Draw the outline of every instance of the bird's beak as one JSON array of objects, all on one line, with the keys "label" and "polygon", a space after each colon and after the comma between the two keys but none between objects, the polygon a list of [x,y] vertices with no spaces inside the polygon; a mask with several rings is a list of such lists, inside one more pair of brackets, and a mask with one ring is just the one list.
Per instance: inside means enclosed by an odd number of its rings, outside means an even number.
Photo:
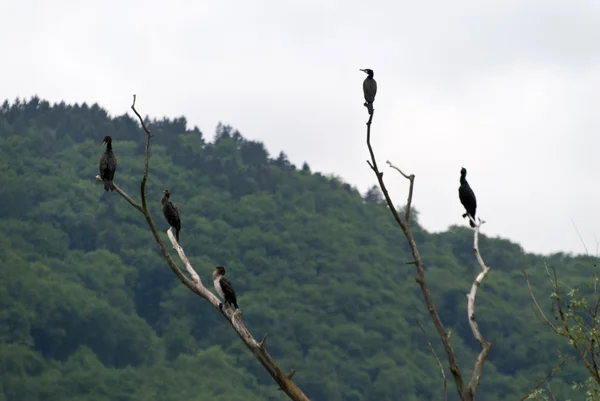
[{"label": "bird's beak", "polygon": [[358,69],[361,71],[366,73],[365,69]]},{"label": "bird's beak", "polygon": [[105,139],[102,144],[103,146],[106,145],[107,141]]}]

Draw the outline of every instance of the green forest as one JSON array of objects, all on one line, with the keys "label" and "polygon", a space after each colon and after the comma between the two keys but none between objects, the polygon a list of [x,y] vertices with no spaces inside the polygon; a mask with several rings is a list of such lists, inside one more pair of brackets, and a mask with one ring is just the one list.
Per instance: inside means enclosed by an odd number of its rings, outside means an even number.
[{"label": "green forest", "polygon": [[[143,216],[115,192],[106,192],[96,180],[104,135],[110,135],[119,164],[114,182],[139,201],[139,185],[143,172],[146,135],[130,111],[114,117],[97,104],[53,104],[35,97],[4,102],[0,109],[0,221],[3,229],[0,233],[0,401],[149,401],[153,400],[242,401],[287,399],[217,310],[182,285],[165,262]],[[169,245],[160,200],[165,187],[182,215],[181,245],[208,288],[212,289],[211,273],[216,265],[226,266],[248,329],[259,339],[268,334],[268,350],[284,371],[295,369],[294,381],[314,401],[442,400],[442,378],[417,320],[422,323],[444,365],[448,365],[416,282],[408,245],[375,188],[363,194],[337,177],[311,171],[310,165],[294,166],[282,152],[272,158],[262,143],[245,139],[234,127],[219,124],[211,135],[187,124],[186,118],[144,118],[153,135],[147,192],[150,210],[165,240]],[[595,259],[587,256],[522,254],[520,246],[505,239],[486,237],[484,224],[479,246],[484,260],[492,269],[477,296],[477,319],[482,333],[493,345],[476,395],[482,401],[519,400],[560,361],[559,354],[574,355],[567,343],[544,327],[537,318],[520,269],[526,267],[536,294],[550,315],[550,286],[544,267],[551,266],[572,286],[585,286],[595,272]],[[426,267],[426,278],[465,375],[469,375],[479,348],[468,325],[465,296],[480,268],[473,254],[473,232],[467,221],[442,233],[430,233],[419,226],[416,210],[411,225]],[[588,377],[575,357],[549,383],[558,399],[584,399],[572,386]],[[449,400],[457,399],[449,371]]]}]

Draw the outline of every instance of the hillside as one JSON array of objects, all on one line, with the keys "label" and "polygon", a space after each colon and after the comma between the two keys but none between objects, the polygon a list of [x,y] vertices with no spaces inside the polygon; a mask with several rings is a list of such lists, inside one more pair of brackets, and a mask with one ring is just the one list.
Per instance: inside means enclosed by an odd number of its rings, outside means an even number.
[{"label": "hillside", "polygon": [[[53,104],[34,98],[28,101],[5,102],[0,109],[0,188],[1,254],[0,297],[0,401],[209,400],[286,400],[218,312],[181,285],[164,262],[143,218],[113,191],[108,193],[95,181],[104,135],[111,135],[119,163],[115,182],[137,199],[142,172],[145,135],[129,115],[110,117],[100,106]],[[415,321],[419,319],[435,340],[409,260],[408,247],[385,207],[372,196],[365,197],[346,182],[292,165],[283,153],[272,159],[262,143],[249,141],[231,127],[219,125],[212,141],[182,118],[147,121],[154,134],[148,191],[151,210],[160,230],[167,228],[160,209],[161,190],[169,188],[182,216],[181,244],[201,276],[208,278],[216,264],[227,265],[229,279],[234,283],[246,324],[256,337],[269,334],[269,351],[284,369],[297,369],[294,380],[313,401],[442,400],[440,374]],[[494,343],[478,394],[483,401],[518,399],[558,362],[557,351],[569,350],[536,321],[520,271],[526,265],[540,299],[546,300],[550,290],[542,268],[547,262],[574,284],[584,283],[592,272],[588,257],[522,255],[519,246],[506,240],[481,236],[480,247],[484,259],[493,269],[478,295],[477,317],[484,337]],[[461,368],[468,373],[478,346],[471,336],[466,315],[466,294],[479,267],[472,254],[472,231],[466,224],[436,235],[426,232],[415,221],[413,230],[426,266],[427,278],[445,324],[451,331]],[[573,396],[569,386],[586,374],[573,362],[551,383],[558,396]],[[455,399],[451,382],[449,399]]]}]

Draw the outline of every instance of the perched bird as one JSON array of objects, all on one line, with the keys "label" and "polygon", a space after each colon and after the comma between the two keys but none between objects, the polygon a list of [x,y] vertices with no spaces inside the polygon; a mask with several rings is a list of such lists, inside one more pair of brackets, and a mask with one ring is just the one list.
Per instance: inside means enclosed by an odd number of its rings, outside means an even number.
[{"label": "perched bird", "polygon": [[475,195],[469,184],[466,179],[467,170],[463,167],[461,170],[459,193],[459,198],[461,203],[464,207],[467,213],[463,214],[462,217],[464,218],[470,215],[473,219],[473,220],[469,219],[470,225],[471,227],[475,227],[475,223],[473,221],[475,217],[477,204]]},{"label": "perched bird", "polygon": [[365,101],[364,106],[367,107],[369,114],[372,115],[373,113],[373,104],[377,90],[377,84],[373,77],[374,77],[374,72],[370,69],[363,69],[359,70],[368,74],[367,78],[363,81],[363,89]]},{"label": "perched bird", "polygon": [[[213,272],[213,278],[214,286],[216,290],[221,297],[229,306],[233,305],[235,309],[239,309],[236,298],[235,292],[231,284],[224,276],[226,272],[224,266],[217,266]],[[221,308],[223,304],[219,304],[219,308]]]},{"label": "perched bird", "polygon": [[176,239],[179,244],[179,233],[181,229],[181,225],[179,212],[177,207],[171,202],[170,197],[170,193],[168,189],[163,190],[163,196],[161,200],[163,214],[165,218],[169,225],[175,228],[176,232]]},{"label": "perched bird", "polygon": [[106,135],[103,141],[103,145],[106,145],[106,149],[100,160],[100,164],[99,166],[100,172],[100,176],[104,184],[105,191],[109,190],[114,191],[113,181],[117,165],[117,159],[112,149],[112,138]]}]

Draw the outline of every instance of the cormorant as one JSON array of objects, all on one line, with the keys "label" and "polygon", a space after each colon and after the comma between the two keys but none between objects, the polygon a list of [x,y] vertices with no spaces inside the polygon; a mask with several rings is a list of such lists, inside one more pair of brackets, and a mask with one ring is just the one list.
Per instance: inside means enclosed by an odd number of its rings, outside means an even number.
[{"label": "cormorant", "polygon": [[370,69],[359,69],[368,74],[367,78],[363,81],[363,89],[365,101],[364,106],[367,107],[370,116],[373,112],[373,104],[377,90],[377,84],[373,77],[374,77],[374,72]]},{"label": "cormorant", "polygon": [[112,149],[112,138],[106,135],[103,141],[103,145],[106,145],[106,149],[100,160],[100,164],[99,166],[100,172],[100,176],[103,181],[105,191],[109,190],[114,191],[114,186],[113,181],[117,165],[117,159]]},{"label": "cormorant", "polygon": [[164,195],[161,200],[163,214],[165,218],[169,225],[175,228],[176,232],[176,239],[179,244],[179,233],[181,229],[181,225],[179,212],[177,207],[171,202],[170,197],[170,193],[168,189],[163,190]]},{"label": "cormorant", "polygon": [[[233,305],[235,309],[239,309],[236,298],[235,292],[231,284],[224,276],[226,272],[224,266],[217,266],[213,272],[213,278],[214,286],[216,290],[221,297],[229,306]],[[223,304],[219,304],[219,308],[221,308]]]},{"label": "cormorant", "polygon": [[469,219],[470,227],[476,227],[474,222],[477,204],[475,195],[469,184],[466,179],[467,170],[463,167],[461,170],[459,193],[459,198],[461,203],[464,207],[467,213],[463,214],[462,217],[464,218],[470,215],[474,220]]}]

